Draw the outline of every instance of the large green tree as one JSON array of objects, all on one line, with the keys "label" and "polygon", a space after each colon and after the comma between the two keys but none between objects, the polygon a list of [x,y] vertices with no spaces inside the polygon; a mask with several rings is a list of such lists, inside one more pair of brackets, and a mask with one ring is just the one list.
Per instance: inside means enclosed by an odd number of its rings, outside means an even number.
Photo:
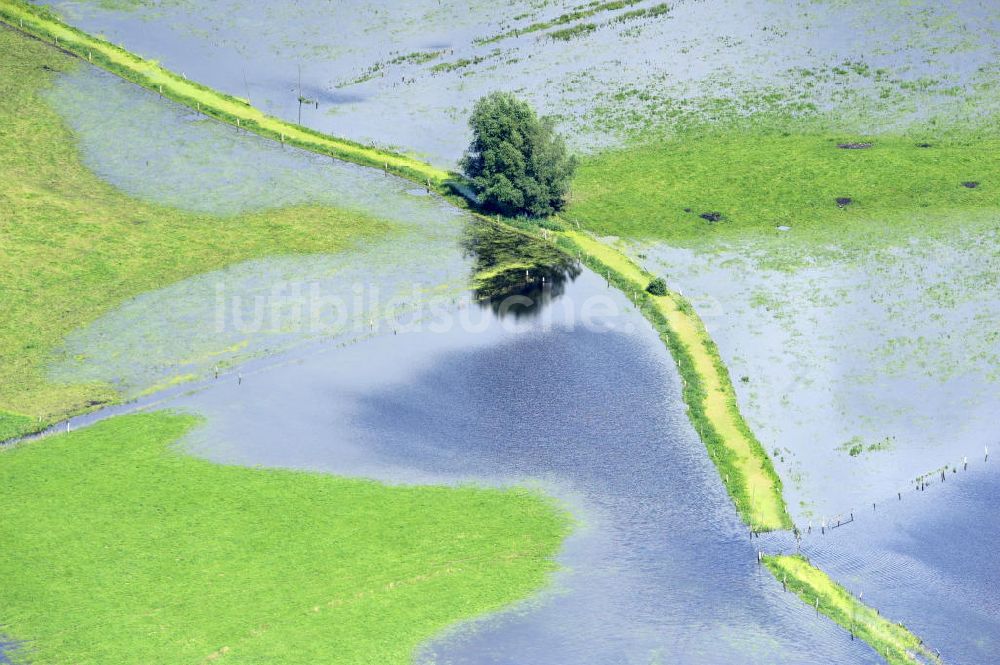
[{"label": "large green tree", "polygon": [[528,104],[509,93],[495,92],[479,100],[476,104],[469,122],[474,137],[461,162],[462,171],[471,180],[484,207],[509,215],[525,214],[544,217],[558,210],[565,204],[565,198],[576,164],[576,159],[568,154],[563,139],[554,131],[554,122],[551,118],[539,117]]}]

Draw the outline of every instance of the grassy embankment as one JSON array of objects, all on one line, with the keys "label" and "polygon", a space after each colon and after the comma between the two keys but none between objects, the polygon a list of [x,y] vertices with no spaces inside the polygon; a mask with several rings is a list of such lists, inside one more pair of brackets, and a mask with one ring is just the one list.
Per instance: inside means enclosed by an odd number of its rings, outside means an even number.
[{"label": "grassy embankment", "polygon": [[70,331],[89,322],[133,296],[203,272],[248,259],[275,254],[333,252],[349,248],[363,239],[383,236],[392,231],[390,223],[328,207],[300,207],[226,217],[189,213],[133,199],[106,183],[82,165],[73,136],[57,113],[48,106],[42,94],[54,73],[79,65],[74,59],[45,44],[0,27],[0,311],[0,441],[36,429],[53,420],[115,400],[116,394],[108,385],[55,385],[46,380],[43,369],[49,353]]},{"label": "grassy embankment", "polygon": [[917,662],[940,663],[940,659],[904,626],[882,617],[879,612],[864,604],[819,569],[815,567],[803,556],[764,556],[764,564],[779,581],[784,581],[789,589],[804,601],[871,646],[892,665],[912,665]]},{"label": "grassy embankment", "polygon": [[334,137],[266,115],[239,98],[223,94],[179,75],[119,47],[63,23],[54,12],[45,8],[33,6],[21,0],[0,0],[0,19],[12,26],[68,51],[119,76],[211,117],[266,137],[346,161],[382,169],[423,184],[428,182],[439,188],[450,178],[447,172],[410,157],[377,149]]},{"label": "grassy embankment", "polygon": [[566,516],[541,495],[522,489],[398,487],[322,474],[216,465],[184,455],[171,445],[197,422],[193,417],[162,413],[114,418],[83,430],[0,451],[0,580],[0,600],[5,634],[25,642],[13,662],[64,663],[199,663],[225,657],[225,662],[340,663],[409,663],[415,647],[457,620],[499,608],[541,586],[556,564],[551,560],[569,526]]},{"label": "grassy embankment", "polygon": [[[779,122],[738,123],[733,127],[703,128],[681,131],[671,138],[641,139],[626,149],[606,152],[584,160],[573,186],[573,199],[566,216],[598,234],[667,241],[679,245],[697,245],[716,239],[752,238],[762,233],[774,233],[777,226],[791,226],[790,239],[806,238],[815,243],[841,243],[848,239],[875,241],[927,226],[938,212],[941,219],[957,220],[957,213],[1000,209],[1000,132],[990,128],[911,131],[911,135],[874,136],[825,136],[811,126],[802,128],[805,134],[784,132],[773,128]],[[868,149],[841,149],[837,145],[872,143]],[[720,213],[721,221],[709,222],[701,214]]]},{"label": "grassy embankment", "polygon": [[792,526],[782,494],[782,484],[774,469],[770,459],[741,416],[727,369],[722,362],[717,349],[691,305],[679,294],[671,292],[661,298],[647,294],[645,288],[653,277],[615,249],[581,232],[564,230],[559,237],[571,250],[575,250],[592,269],[609,279],[629,296],[638,295],[644,313],[659,331],[674,357],[684,382],[684,397],[691,419],[707,448],[744,522],[757,531],[788,529]]}]

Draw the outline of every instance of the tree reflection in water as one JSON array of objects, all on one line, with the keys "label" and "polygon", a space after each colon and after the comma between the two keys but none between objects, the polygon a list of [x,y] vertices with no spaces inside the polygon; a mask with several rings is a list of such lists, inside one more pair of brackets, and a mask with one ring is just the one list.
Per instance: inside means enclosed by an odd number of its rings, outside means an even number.
[{"label": "tree reflection in water", "polygon": [[474,259],[473,273],[474,297],[481,307],[488,307],[501,318],[509,316],[519,319],[537,316],[550,303],[564,294],[567,281],[574,281],[582,273],[579,262],[551,245],[528,235],[492,222],[480,220],[468,225],[462,244],[466,256]]}]

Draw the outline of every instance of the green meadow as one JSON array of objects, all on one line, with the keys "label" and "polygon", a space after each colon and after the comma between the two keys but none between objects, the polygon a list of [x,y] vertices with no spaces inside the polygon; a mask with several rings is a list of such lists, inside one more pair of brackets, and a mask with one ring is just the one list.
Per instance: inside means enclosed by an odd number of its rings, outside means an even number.
[{"label": "green meadow", "polygon": [[786,225],[798,234],[827,239],[869,233],[889,220],[902,228],[912,228],[909,217],[925,219],[937,212],[952,218],[964,211],[971,213],[1000,208],[1000,134],[987,129],[966,132],[954,130],[936,136],[929,131],[877,136],[826,135],[812,125],[801,133],[794,130],[792,120],[788,132],[774,129],[775,122],[731,122],[712,128],[688,129],[669,136],[643,136],[625,149],[607,151],[582,161],[566,216],[600,235],[618,235],[641,240],[661,240],[688,247],[708,240],[750,238]]},{"label": "green meadow", "polygon": [[225,656],[225,663],[407,663],[421,642],[463,618],[500,608],[542,585],[555,566],[552,558],[569,526],[564,515],[542,496],[523,489],[396,487],[314,473],[225,466],[191,458],[172,444],[198,423],[195,417],[160,413],[111,419],[79,431],[0,451],[0,541],[18,546],[0,548],[0,596],[5,634],[24,641],[22,649],[11,655],[17,663],[199,663]]},{"label": "green meadow", "polygon": [[37,428],[56,419],[116,400],[116,394],[108,385],[56,385],[46,380],[44,368],[48,353],[70,332],[136,295],[223,266],[266,255],[337,252],[394,231],[388,222],[329,207],[299,207],[224,217],[186,212],[133,199],[100,179],[81,163],[74,137],[42,95],[55,74],[81,65],[76,60],[44,44],[0,27],[0,303],[0,441]]}]

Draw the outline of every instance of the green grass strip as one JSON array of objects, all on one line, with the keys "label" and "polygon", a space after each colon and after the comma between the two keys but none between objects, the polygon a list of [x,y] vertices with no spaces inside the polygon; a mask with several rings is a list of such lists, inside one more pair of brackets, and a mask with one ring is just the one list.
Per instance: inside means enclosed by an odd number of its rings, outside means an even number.
[{"label": "green grass strip", "polygon": [[570,526],[568,517],[544,495],[521,488],[499,490],[469,487],[392,486],[324,474],[218,465],[182,454],[172,445],[198,422],[194,417],[159,413],[114,418],[79,431],[0,451],[0,605],[5,635],[25,642],[23,650],[9,655],[17,663],[202,663],[206,662],[410,664],[415,647],[458,620],[499,609],[541,587],[556,568],[553,558]]},{"label": "green grass strip", "polygon": [[644,289],[653,277],[616,249],[581,232],[563,231],[556,237],[559,243],[635,301],[660,334],[673,356],[683,380],[683,394],[691,420],[707,448],[743,521],[756,531],[789,529],[793,526],[783,496],[782,483],[769,457],[742,417],[728,372],[713,341],[690,303],[675,291],[661,297],[650,296]]},{"label": "green grass strip", "polygon": [[868,644],[891,665],[912,665],[916,663],[942,663],[941,659],[901,623],[895,623],[881,616],[879,612],[863,603],[801,555],[764,556],[763,562],[776,578],[805,602]]},{"label": "green grass strip", "polygon": [[154,61],[144,59],[124,49],[65,24],[49,9],[31,5],[21,0],[0,0],[0,21],[69,52],[122,78],[137,84],[210,117],[268,138],[324,155],[370,167],[380,168],[420,183],[439,187],[450,177],[447,172],[410,157],[373,148],[329,135],[266,115],[242,99],[221,93],[177,74],[164,68]]}]

